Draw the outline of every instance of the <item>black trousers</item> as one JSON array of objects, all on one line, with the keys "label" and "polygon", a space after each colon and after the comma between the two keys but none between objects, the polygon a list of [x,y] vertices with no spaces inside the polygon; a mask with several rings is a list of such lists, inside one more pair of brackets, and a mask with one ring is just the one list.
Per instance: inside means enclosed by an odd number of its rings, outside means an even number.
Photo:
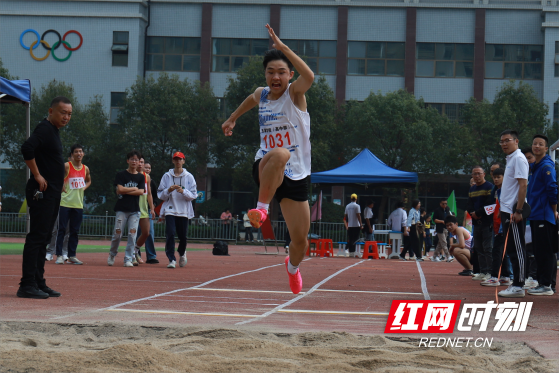
[{"label": "black trousers", "polygon": [[417,258],[422,258],[423,236],[418,234],[417,230],[416,225],[412,225],[410,228],[409,236],[407,236],[407,245],[406,242],[406,237],[404,237],[404,248],[400,256],[404,258],[406,254],[409,250],[409,257],[412,258],[414,257],[414,253]]},{"label": "black trousers", "polygon": [[475,273],[490,273],[492,268],[492,252],[493,248],[492,244],[493,238],[493,229],[492,225],[477,224],[473,231],[473,236],[474,250],[476,254],[479,265],[479,272]]},{"label": "black trousers", "polygon": [[554,252],[557,246],[557,226],[545,220],[531,220],[530,224],[532,232],[533,248],[533,252],[537,266],[537,279],[539,284],[545,286],[551,286],[552,282],[552,276],[557,264],[556,263]]},{"label": "black trousers", "polygon": [[245,227],[245,241],[247,242],[251,241],[250,242],[254,241],[254,239],[252,231],[252,227]]},{"label": "black trousers", "polygon": [[528,272],[527,277],[532,277],[532,279],[536,279],[536,281],[538,277],[537,270],[537,263],[535,258],[533,246],[533,242],[531,243],[526,243],[526,248],[528,267]]},{"label": "black trousers", "polygon": [[[501,212],[501,220],[505,239],[507,243],[506,247],[506,251],[510,258],[512,264],[514,280],[513,281],[513,286],[517,286],[521,287],[524,286],[527,272],[527,258],[525,246],[525,240],[524,236],[526,223],[524,219],[517,223],[511,221],[511,213]],[[534,237],[534,232],[531,233]]]},{"label": "black trousers", "polygon": [[356,251],[356,243],[359,238],[360,233],[361,229],[360,227],[348,227],[348,232],[347,230],[348,235],[348,239],[347,246],[349,252],[352,253]]},{"label": "black trousers", "polygon": [[23,253],[22,268],[22,277],[20,282],[20,286],[32,286],[42,288],[46,287],[46,283],[44,277],[44,269],[47,246],[50,244],[53,228],[57,218],[60,204],[60,198],[33,200],[33,190],[26,188],[26,197],[29,208],[30,222],[30,230],[26,237]]}]

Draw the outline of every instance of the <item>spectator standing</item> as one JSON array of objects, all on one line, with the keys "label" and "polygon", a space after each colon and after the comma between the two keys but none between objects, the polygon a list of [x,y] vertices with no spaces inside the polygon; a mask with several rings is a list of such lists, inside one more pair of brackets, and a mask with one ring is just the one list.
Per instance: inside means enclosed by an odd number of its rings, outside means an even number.
[{"label": "spectator standing", "polygon": [[248,244],[248,242],[254,243],[254,238],[252,230],[252,226],[249,218],[246,211],[243,211],[243,224],[245,232],[245,240]]},{"label": "spectator standing", "polygon": [[187,262],[186,251],[189,220],[194,217],[194,212],[191,201],[197,198],[196,182],[192,174],[183,168],[185,157],[182,152],[175,152],[172,157],[174,168],[165,173],[162,178],[158,190],[158,198],[164,201],[162,209],[166,224],[166,244],[165,249],[169,262],[167,268],[175,268],[176,264],[175,249],[175,232],[179,238],[178,253],[180,257],[179,262],[179,267],[184,267]]},{"label": "spectator standing", "polygon": [[444,253],[446,259],[449,260],[450,259],[450,255],[447,244],[447,238],[448,232],[445,226],[445,220],[447,216],[452,215],[448,207],[448,203],[446,199],[440,200],[440,206],[434,210],[433,216],[435,224],[436,224],[435,228],[438,240],[432,260],[436,262],[440,261],[439,256]]},{"label": "spectator standing", "polygon": [[493,237],[492,222],[493,224],[492,214],[486,214],[485,207],[493,204],[494,200],[491,195],[494,185],[485,180],[485,172],[481,166],[475,166],[472,170],[472,177],[476,184],[470,187],[467,206],[467,210],[472,218],[473,230],[473,256],[476,257],[479,264],[480,270],[479,274],[473,277],[472,280],[483,281],[491,278]]},{"label": "spectator standing", "polygon": [[77,247],[79,240],[78,236],[83,218],[84,196],[84,192],[91,184],[91,177],[89,168],[81,162],[84,156],[83,147],[78,144],[73,144],[70,153],[71,158],[70,162],[65,163],[65,170],[66,174],[61,199],[58,218],[58,228],[56,246],[56,253],[57,257],[56,264],[64,264],[63,249],[63,244],[68,226],[69,231],[68,246],[68,262],[79,265],[84,264],[76,256]]},{"label": "spectator standing", "polygon": [[[493,232],[494,236],[493,241],[493,248],[491,278],[484,280],[480,283],[483,286],[494,286],[505,285],[507,286],[511,284],[510,278],[512,274],[509,269],[508,266],[502,265],[504,244],[505,239],[503,235],[500,214],[500,206],[499,201],[504,173],[504,169],[498,168],[491,171],[495,187],[492,192],[492,196],[495,207],[493,215]],[[499,279],[499,270],[501,274]]]},{"label": "spectator standing", "polygon": [[230,239],[230,232],[231,222],[233,218],[231,213],[228,208],[221,214],[220,218],[222,222],[223,230],[223,232],[225,239]]},{"label": "spectator standing", "polygon": [[[148,205],[151,206],[151,211],[148,217],[149,223],[149,234],[145,240],[146,258],[146,263],[151,264],[158,264],[159,262],[156,257],[154,227],[154,220],[156,219],[155,206],[159,203],[159,199],[157,197],[157,186],[150,174],[152,169],[149,161],[144,160],[143,167],[143,171],[149,178],[149,195],[147,198]],[[142,235],[141,223],[138,228],[138,233],[140,236],[139,242]],[[141,245],[137,241],[138,255],[139,257],[141,254],[140,249]],[[151,203],[149,200],[149,196],[151,196]],[[140,223],[143,222],[141,218]]]},{"label": "spectator standing", "polygon": [[116,174],[115,180],[116,192],[118,198],[114,210],[116,214],[114,232],[112,237],[110,251],[107,263],[110,267],[114,265],[115,258],[118,253],[119,245],[122,238],[122,233],[126,225],[128,229],[128,234],[127,245],[125,250],[124,267],[133,267],[134,254],[137,232],[140,216],[140,196],[144,194],[145,184],[144,174],[138,173],[137,169],[141,156],[140,151],[133,150],[127,154],[128,168]]},{"label": "spectator standing", "polygon": [[141,257],[141,246],[146,245],[146,260],[150,264],[154,264],[158,263],[156,257],[153,236],[153,217],[155,216],[154,207],[151,189],[151,179],[149,175],[145,170],[145,159],[141,156],[138,166],[138,172],[143,175],[145,183],[144,193],[139,197],[140,211],[140,219],[138,229],[138,233],[135,248],[135,256],[133,262],[135,266],[140,263],[144,263]]},{"label": "spectator standing", "polygon": [[422,257],[423,237],[423,226],[421,223],[420,212],[421,202],[418,200],[412,200],[412,207],[409,212],[407,219],[406,226],[409,231],[408,245],[404,247],[401,257],[405,259],[406,251],[409,250],[409,256],[411,260],[415,253],[415,259],[418,261],[423,261]]},{"label": "spectator standing", "polygon": [[[502,264],[503,268],[506,268],[506,272],[510,274],[510,278],[512,278],[512,265],[510,259],[508,255],[505,250],[504,259],[502,259]],[[505,165],[499,162],[495,162],[497,163],[492,164],[490,170],[491,177],[493,178],[493,174],[496,169],[500,168],[503,170],[503,174],[504,176]],[[500,213],[499,212],[498,222],[499,220],[499,225],[501,225],[500,217]],[[495,192],[497,188],[495,186],[494,190]],[[502,183],[502,177],[501,179],[501,185]],[[500,284],[503,284],[502,280]],[[500,193],[499,191],[499,195],[500,197]],[[507,286],[510,285],[509,283]],[[501,229],[502,231],[502,226]]]},{"label": "spectator standing", "polygon": [[374,233],[373,214],[372,209],[374,206],[374,202],[371,200],[369,200],[365,209],[364,210],[364,217],[366,225],[365,226],[366,231],[365,234],[365,241],[374,241]]},{"label": "spectator standing", "polygon": [[[389,215],[387,222],[388,227],[393,231],[397,232],[401,232],[405,235],[407,235],[406,222],[407,224],[407,214],[404,208],[404,203],[401,201],[397,201],[395,210]],[[405,260],[399,253],[402,243],[400,239],[393,239],[392,253],[396,253],[399,255],[400,259]]]},{"label": "spectator standing", "polygon": [[[51,261],[56,253],[56,248],[58,232],[59,218],[58,215],[52,231],[51,240],[47,248],[46,260]],[[68,251],[69,229],[69,224],[66,229],[65,235],[63,240],[62,255],[63,261],[68,260]],[[72,161],[71,153],[68,158],[68,162]]]},{"label": "spectator standing", "polygon": [[525,224],[523,216],[527,190],[527,182],[529,171],[528,162],[518,147],[518,132],[511,130],[506,130],[501,133],[500,144],[503,151],[506,155],[506,167],[503,181],[500,201],[501,215],[501,220],[503,227],[503,234],[510,239],[505,238],[507,245],[506,250],[512,262],[514,278],[513,283],[505,290],[499,292],[499,296],[504,297],[524,297],[525,293],[523,289],[526,277],[526,257],[524,233],[525,233]]},{"label": "spectator standing", "polygon": [[347,222],[348,226],[347,230],[348,234],[348,240],[347,247],[349,252],[349,256],[357,257],[356,252],[356,242],[358,241],[361,230],[363,227],[361,219],[361,211],[360,207],[357,203],[358,196],[355,194],[351,194],[351,201],[346,207],[344,216]]},{"label": "spectator standing", "polygon": [[44,266],[47,246],[51,240],[52,230],[58,214],[64,178],[64,160],[62,154],[62,145],[59,131],[69,123],[72,115],[72,106],[67,97],[58,96],[51,101],[48,117],[38,124],[29,138],[23,143],[21,150],[24,160],[32,175],[27,182],[25,191],[27,203],[29,208],[30,230],[25,239],[22,262],[22,276],[17,293],[17,297],[43,299],[50,297],[60,297],[60,293],[49,288],[44,278]]},{"label": "spectator standing", "polygon": [[[525,244],[527,260],[527,275],[528,277],[525,282],[523,289],[529,289],[534,288],[538,286],[537,275],[537,265],[535,257],[533,248],[532,239],[531,228],[529,219],[526,220],[525,235]],[[536,159],[534,155],[531,146],[526,148],[522,149],[522,152],[525,156],[528,162],[530,167],[535,163]],[[528,179],[528,185],[530,185],[530,181],[532,177],[532,170],[530,169]]]},{"label": "spectator standing", "polygon": [[425,239],[424,243],[425,249],[425,256],[428,257],[428,253],[430,252],[432,245],[432,217],[427,213],[425,213],[424,221],[425,233]]},{"label": "spectator standing", "polygon": [[531,167],[531,177],[528,185],[527,196],[528,202],[531,206],[530,223],[531,228],[534,254],[537,265],[537,275],[538,287],[527,290],[529,295],[553,295],[552,284],[552,279],[557,268],[555,254],[557,250],[557,221],[559,217],[557,210],[557,194],[558,190],[555,165],[548,153],[548,138],[542,135],[537,135],[533,137],[532,150],[535,160]]}]

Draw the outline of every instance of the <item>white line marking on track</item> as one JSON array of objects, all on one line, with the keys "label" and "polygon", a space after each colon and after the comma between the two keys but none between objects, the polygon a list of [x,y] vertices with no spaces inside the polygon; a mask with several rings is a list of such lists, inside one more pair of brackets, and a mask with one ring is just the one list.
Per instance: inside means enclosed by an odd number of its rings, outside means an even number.
[{"label": "white line marking on track", "polygon": [[218,301],[201,300],[175,299],[157,299],[158,302],[184,302],[205,303],[209,303],[230,304],[242,304],[251,305],[272,306],[276,306],[280,304],[268,304],[262,303],[240,302],[235,302],[218,300]]},{"label": "white line marking on track", "polygon": [[241,325],[251,323],[251,322],[260,320],[290,305],[306,296],[311,294],[323,284],[339,274],[355,266],[364,262],[363,260],[360,261],[342,269],[331,275],[315,285],[308,291],[304,294],[300,295],[281,305],[276,307],[273,309],[253,319],[242,322],[236,323],[236,325]]},{"label": "white line marking on track", "polygon": [[187,288],[183,288],[163,293],[157,294],[147,297],[141,298],[134,300],[117,304],[112,306],[99,309],[96,311],[101,311],[114,309],[122,306],[131,304],[139,302],[145,300],[147,300],[167,295],[182,291],[194,289],[202,287],[217,281],[237,276],[249,273],[260,271],[266,269],[284,265],[284,263],[280,263],[282,264],[277,264],[263,267],[253,270],[246,271],[235,274],[230,275],[211,280],[195,286]]},{"label": "white line marking on track", "polygon": [[425,277],[423,272],[419,261],[416,261],[417,266],[421,280],[421,286],[422,290],[425,300],[430,300],[430,297],[427,289]]},{"label": "white line marking on track", "polygon": [[340,311],[332,311],[310,310],[303,310],[289,309],[287,310],[283,309],[278,311],[278,312],[283,313],[295,313],[318,314],[329,314],[352,315],[367,315],[382,316],[386,316],[390,314],[386,312],[362,312]]},{"label": "white line marking on track", "polygon": [[422,293],[402,292],[391,292],[373,291],[369,291],[349,290],[344,290],[324,289],[318,289],[315,291],[324,292],[333,292],[354,293],[361,293],[382,294],[394,294],[415,295],[422,295]]},{"label": "white line marking on track", "polygon": [[255,317],[259,315],[253,315],[233,314],[211,313],[203,313],[191,312],[175,311],[153,310],[146,310],[124,309],[107,309],[107,311],[118,312],[126,312],[145,313],[168,314],[194,315],[201,316],[211,316],[234,317]]},{"label": "white line marking on track", "polygon": [[[287,294],[294,294],[290,291],[277,291],[257,290],[253,290],[233,289],[228,289],[208,288],[196,288],[191,290],[217,291],[232,292],[243,292],[264,293],[268,293]],[[304,295],[304,292],[299,293]]]},{"label": "white line marking on track", "polygon": [[[170,281],[148,280],[125,279],[96,278],[86,278],[64,277],[52,277],[50,276],[47,278],[52,279],[60,279],[83,280],[96,280],[100,281],[127,282],[140,282],[161,283],[175,283],[178,281]],[[9,277],[21,277],[21,275],[0,275],[0,276]],[[190,282],[186,281],[182,283],[186,283],[198,284],[202,283],[198,281],[196,282],[192,281]]]}]

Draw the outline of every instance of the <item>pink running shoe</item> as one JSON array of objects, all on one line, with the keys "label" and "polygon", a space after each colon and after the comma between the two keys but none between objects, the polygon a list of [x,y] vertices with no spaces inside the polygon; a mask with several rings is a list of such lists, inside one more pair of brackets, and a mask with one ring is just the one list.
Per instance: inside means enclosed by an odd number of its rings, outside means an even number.
[{"label": "pink running shoe", "polygon": [[262,224],[267,218],[267,211],[263,209],[251,209],[247,214],[250,220],[251,225],[255,228],[260,228]]},{"label": "pink running shoe", "polygon": [[294,294],[298,294],[302,289],[302,278],[299,269],[298,269],[296,274],[292,275],[288,270],[289,256],[287,256],[285,260],[286,271],[287,271],[289,278],[289,284],[291,289]]}]

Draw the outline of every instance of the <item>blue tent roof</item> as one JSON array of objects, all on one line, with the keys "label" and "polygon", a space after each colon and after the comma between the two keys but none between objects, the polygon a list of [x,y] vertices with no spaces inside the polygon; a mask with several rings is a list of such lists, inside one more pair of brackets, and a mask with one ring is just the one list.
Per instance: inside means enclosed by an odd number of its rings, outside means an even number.
[{"label": "blue tent roof", "polygon": [[362,152],[346,164],[335,169],[311,174],[311,183],[318,183],[345,184],[357,183],[362,184],[386,184],[409,183],[416,183],[418,179],[417,173],[397,170],[390,167],[385,164],[372,153],[368,149],[364,149]]},{"label": "blue tent roof", "polygon": [[29,80],[14,80],[10,81],[2,77],[0,77],[0,96],[0,102],[12,103],[31,102],[31,89]]}]

